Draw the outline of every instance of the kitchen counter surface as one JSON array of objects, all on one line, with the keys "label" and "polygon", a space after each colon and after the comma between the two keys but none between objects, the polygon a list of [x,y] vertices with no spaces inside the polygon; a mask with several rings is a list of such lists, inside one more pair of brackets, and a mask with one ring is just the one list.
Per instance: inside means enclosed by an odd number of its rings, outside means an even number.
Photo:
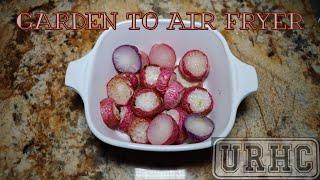
[{"label": "kitchen counter surface", "polygon": [[[0,179],[7,178],[49,178],[80,177],[119,179],[138,179],[144,175],[153,175],[159,177],[165,175],[174,175],[178,178],[197,179],[211,179],[212,149],[191,152],[171,153],[157,153],[136,151],[118,148],[102,143],[90,131],[86,123],[81,98],[71,89],[64,86],[64,77],[68,63],[82,56],[92,48],[101,31],[23,31],[18,29],[15,22],[17,13],[43,11],[49,13],[60,11],[75,11],[79,12],[100,11],[119,11],[118,22],[125,19],[124,12],[135,11],[154,11],[163,17],[169,17],[168,12],[178,11],[184,17],[185,11],[208,11],[216,14],[218,30],[223,33],[233,53],[240,59],[256,68],[259,80],[259,90],[245,99],[240,105],[235,125],[229,137],[319,137],[320,133],[320,49],[319,24],[315,19],[308,1],[281,1],[277,4],[269,3],[264,1],[260,3],[248,1],[213,1],[205,0],[200,3],[192,0],[180,2],[176,1],[110,1],[106,4],[103,0],[75,1],[71,0],[58,2],[46,1],[37,1],[27,2],[13,1],[9,3],[1,2],[0,7],[1,14],[0,49]],[[256,12],[285,11],[298,12],[303,15],[305,30],[285,31],[224,31],[222,25],[224,18],[222,14],[228,11],[252,11]]]}]

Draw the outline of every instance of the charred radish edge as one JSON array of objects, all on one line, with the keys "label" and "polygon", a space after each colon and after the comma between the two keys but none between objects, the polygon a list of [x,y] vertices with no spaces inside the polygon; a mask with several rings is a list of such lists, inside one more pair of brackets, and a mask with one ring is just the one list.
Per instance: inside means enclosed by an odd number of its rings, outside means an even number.
[{"label": "charred radish edge", "polygon": [[162,94],[164,94],[166,90],[170,83],[171,83],[176,80],[176,74],[173,72],[174,71],[166,68],[160,68],[160,73],[158,79],[157,78],[156,89]]},{"label": "charred radish edge", "polygon": [[187,117],[184,123],[184,126],[188,135],[189,139],[194,143],[201,142],[207,139],[212,135],[214,128],[214,124],[212,120],[207,117],[200,115],[192,114]]},{"label": "charred radish edge", "polygon": [[[127,105],[129,102],[134,92],[134,90],[129,80],[120,74],[113,77],[107,84],[107,91],[108,97],[113,98],[117,105]],[[119,88],[116,87],[120,84],[118,83],[122,83],[122,85],[128,88],[126,93],[130,93],[128,94],[119,94]],[[121,88],[122,92],[125,89]]]},{"label": "charred radish edge", "polygon": [[[132,105],[132,109],[135,115],[141,117],[152,117],[159,113],[163,110],[163,101],[161,97],[155,90],[146,88],[147,89],[142,89],[136,90],[136,91],[131,101]],[[145,93],[152,93],[147,95],[149,95],[153,94],[156,98],[155,100],[159,102],[156,103],[159,104],[151,109],[153,110],[145,110],[138,107],[136,103],[138,98],[142,98],[141,95]],[[151,101],[150,97],[144,97],[147,101]],[[140,102],[144,105],[149,102]],[[142,104],[138,105],[141,106]]]},{"label": "charred radish edge", "polygon": [[176,74],[177,80],[175,81],[177,81],[186,88],[192,87],[196,86],[201,87],[203,86],[203,82],[201,81],[189,81],[184,77],[183,76],[180,71],[179,68],[179,66],[176,66],[174,71]]},{"label": "charred radish edge", "polygon": [[135,117],[131,123],[128,128],[128,134],[133,142],[143,144],[147,144],[148,142],[147,134],[147,130],[149,126],[149,120],[143,118]]},{"label": "charred radish edge", "polygon": [[120,119],[119,112],[116,106],[116,105],[115,101],[111,98],[106,98],[100,101],[100,111],[102,118],[104,122],[109,128],[114,129],[118,126]]},{"label": "charred radish edge", "polygon": [[179,129],[179,133],[177,138],[175,142],[175,144],[182,144],[187,139],[187,135],[184,127],[184,123],[188,114],[181,108],[179,107],[172,109],[165,112],[167,114],[173,118],[175,120],[178,125]]},{"label": "charred radish edge", "polygon": [[145,52],[141,51],[139,51],[141,58],[142,67],[140,68],[144,68],[144,67],[149,65],[150,63],[149,57],[148,56]]},{"label": "charred radish edge", "polygon": [[171,83],[165,92],[164,97],[164,103],[165,109],[170,109],[174,108],[179,105],[179,104],[181,100],[185,90],[184,88],[179,82],[175,81],[176,82]]},{"label": "charred radish edge", "polygon": [[[203,81],[207,76],[209,72],[209,64],[207,56],[202,51],[198,50],[191,50],[186,53],[185,54],[182,58],[179,64],[179,68],[180,72],[187,80],[192,81]],[[198,54],[198,56],[202,56],[198,58],[206,61],[206,68],[202,69],[203,73],[202,71],[201,75],[195,75],[190,69],[186,63],[186,58],[192,55],[189,54]]]},{"label": "charred radish edge", "polygon": [[124,131],[122,132],[127,132],[129,127],[131,123],[135,117],[132,111],[131,106],[127,106],[129,105],[120,107],[120,117],[119,130]]},{"label": "charred radish edge", "polygon": [[[183,107],[186,112],[190,114],[194,113],[204,115],[206,115],[212,111],[214,104],[214,102],[212,96],[205,88],[199,87],[191,87],[186,89],[183,96],[181,100],[181,107]],[[208,94],[209,98],[208,101],[210,101],[210,102],[209,106],[205,109],[201,111],[193,111],[191,107],[194,102],[189,102],[189,96],[194,90],[199,90],[204,91]]]},{"label": "charred radish edge", "polygon": [[149,56],[150,64],[157,65],[161,67],[174,69],[175,64],[176,60],[176,56],[175,52],[171,46],[161,43],[163,44],[157,44],[153,45],[150,51]]},{"label": "charred radish edge", "polygon": [[132,73],[125,73],[121,74],[121,75],[126,78],[130,81],[132,87],[135,89],[139,86],[139,80],[136,74]]},{"label": "charred radish edge", "polygon": [[134,46],[130,45],[123,45],[116,48],[113,53],[112,56],[113,63],[116,70],[121,73],[127,72],[134,73],[138,72],[141,68],[142,65],[141,60],[140,54],[138,48]]},{"label": "charred radish edge", "polygon": [[[140,82],[143,87],[150,88],[156,88],[157,82],[158,79],[161,72],[161,70],[159,66],[154,65],[150,65],[141,70],[140,75]],[[156,72],[149,72],[155,74],[146,74],[150,71],[152,71],[152,70]],[[150,85],[150,81],[153,81],[152,85],[151,83]],[[150,79],[151,78],[153,79]]]},{"label": "charred radish edge", "polygon": [[157,115],[150,123],[149,128],[148,126],[147,133],[148,141],[152,144],[162,145],[166,145],[173,144],[176,140],[178,136],[179,131],[179,127],[175,121],[171,116],[162,113],[162,114]]}]

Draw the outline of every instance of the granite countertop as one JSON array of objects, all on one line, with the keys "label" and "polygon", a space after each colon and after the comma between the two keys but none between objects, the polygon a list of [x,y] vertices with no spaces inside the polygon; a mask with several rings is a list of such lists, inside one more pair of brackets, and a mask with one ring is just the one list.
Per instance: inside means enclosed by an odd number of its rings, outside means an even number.
[{"label": "granite countertop", "polygon": [[[190,152],[172,153],[159,153],[136,151],[119,148],[102,143],[91,133],[86,123],[81,98],[72,90],[64,85],[64,77],[68,63],[82,56],[92,48],[101,31],[23,31],[18,29],[15,22],[17,13],[43,11],[50,13],[60,11],[76,11],[80,12],[93,11],[119,11],[119,21],[124,20],[126,11],[155,11],[163,17],[169,17],[168,12],[179,11],[182,15],[187,11],[208,11],[217,14],[218,30],[223,33],[233,53],[240,59],[256,68],[259,79],[259,90],[245,99],[239,106],[236,122],[230,136],[237,137],[320,137],[320,76],[319,72],[320,58],[320,31],[319,24],[315,19],[308,1],[281,1],[275,4],[263,1],[213,1],[205,0],[196,2],[192,0],[180,2],[176,1],[125,1],[127,0],[105,2],[101,0],[78,1],[70,0],[62,2],[44,1],[21,2],[17,1],[2,1],[0,5],[0,20],[0,115],[0,178],[49,178],[80,177],[119,179],[132,179],[146,173],[155,175],[175,173],[176,177],[191,179],[211,179],[211,149]],[[305,30],[285,31],[226,31],[220,26],[223,22],[222,14],[227,11],[294,11],[303,14]]]}]

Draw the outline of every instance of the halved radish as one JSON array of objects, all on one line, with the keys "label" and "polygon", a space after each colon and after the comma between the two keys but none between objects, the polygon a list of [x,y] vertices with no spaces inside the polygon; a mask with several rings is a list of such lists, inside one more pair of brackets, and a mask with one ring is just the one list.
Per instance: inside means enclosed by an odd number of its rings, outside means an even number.
[{"label": "halved radish", "polygon": [[206,54],[199,50],[190,50],[183,56],[179,64],[179,68],[180,72],[187,80],[194,81],[203,81],[207,76],[209,72],[209,63]]},{"label": "halved radish", "polygon": [[209,138],[213,132],[214,128],[214,124],[212,120],[207,117],[199,115],[193,114],[187,117],[184,123],[184,126],[188,135],[189,139],[193,141],[191,142],[200,142],[205,140]]},{"label": "halved radish", "polygon": [[138,72],[141,68],[141,59],[138,48],[134,46],[130,45],[123,45],[118,47],[113,51],[112,58],[114,66],[117,71],[122,73],[125,72],[129,72],[134,73]]},{"label": "halved radish", "polygon": [[139,80],[137,74],[131,73],[122,73],[121,75],[128,79],[130,81],[131,85],[134,89],[138,87],[139,85]]},{"label": "halved radish", "polygon": [[140,81],[143,86],[143,87],[150,88],[155,88],[157,83],[157,81],[161,71],[159,66],[151,65],[147,66],[140,72]]},{"label": "halved radish", "polygon": [[166,90],[170,83],[171,83],[176,80],[176,74],[173,72],[174,71],[167,68],[160,68],[160,73],[158,77],[156,85],[156,89],[162,94],[164,94]]},{"label": "halved radish", "polygon": [[187,136],[184,126],[184,123],[188,114],[182,109],[183,108],[178,107],[176,108],[175,108],[165,112],[167,114],[171,116],[176,122],[179,128],[179,133],[177,138],[175,142],[177,144],[181,144],[186,140]]},{"label": "halved radish", "polygon": [[134,114],[140,117],[152,117],[156,115],[157,113],[161,112],[163,108],[163,104],[161,96],[154,90],[152,89],[139,89],[138,91],[137,89],[132,99],[132,107]]},{"label": "halved radish", "polygon": [[129,80],[121,75],[115,75],[107,84],[107,91],[108,97],[113,98],[117,105],[125,105],[128,103],[134,92],[134,89],[133,89]]},{"label": "halved radish", "polygon": [[179,128],[177,124],[173,119],[172,117],[166,114],[159,114],[151,121],[149,126],[147,130],[147,135],[148,139],[151,144],[163,145],[167,145],[172,144],[176,141],[179,131]]},{"label": "halved radish", "polygon": [[185,90],[184,88],[179,82],[175,81],[176,82],[172,82],[167,89],[164,95],[164,103],[165,109],[171,109],[177,107],[180,102]]},{"label": "halved radish", "polygon": [[131,123],[128,128],[128,134],[133,142],[137,143],[146,144],[148,143],[147,133],[148,125],[149,127],[149,122],[148,120],[143,118],[135,117],[133,121]]},{"label": "halved radish", "polygon": [[153,45],[151,49],[149,54],[150,64],[155,65],[157,65],[161,67],[170,68],[174,68],[176,60],[176,56],[175,52],[172,47],[168,46],[170,45],[165,44],[161,43],[163,44],[157,44]]},{"label": "halved radish", "polygon": [[199,87],[193,87],[186,89],[186,90],[181,101],[181,107],[182,107],[189,113],[195,113],[197,114],[206,115],[211,112],[212,109],[214,104],[212,96],[205,88]]},{"label": "halved radish", "polygon": [[144,68],[144,67],[149,65],[150,63],[149,57],[148,56],[145,52],[141,51],[139,51],[141,57],[142,67],[140,68]]},{"label": "halved radish", "polygon": [[128,130],[128,128],[131,123],[135,117],[132,111],[132,110],[131,106],[127,106],[129,105],[125,106],[122,106],[120,109],[120,120],[119,129],[125,132],[129,131]]},{"label": "halved radish", "polygon": [[177,81],[182,84],[185,88],[193,87],[195,86],[202,87],[202,81],[189,81],[184,78],[181,74],[178,67],[176,67],[174,71],[176,73]]},{"label": "halved radish", "polygon": [[104,122],[108,127],[113,129],[117,127],[119,123],[120,119],[119,112],[116,106],[116,105],[115,101],[111,98],[106,98],[101,101],[100,102],[100,111],[102,118]]}]

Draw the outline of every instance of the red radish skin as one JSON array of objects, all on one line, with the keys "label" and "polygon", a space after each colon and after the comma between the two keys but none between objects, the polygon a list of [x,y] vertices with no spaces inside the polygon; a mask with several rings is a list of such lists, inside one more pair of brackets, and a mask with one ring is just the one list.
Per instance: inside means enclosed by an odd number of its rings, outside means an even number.
[{"label": "red radish skin", "polygon": [[149,126],[149,122],[147,119],[136,117],[129,126],[128,129],[128,134],[133,142],[143,144],[147,144],[148,142],[147,134],[147,130]]},{"label": "red radish skin", "polygon": [[175,65],[176,61],[176,56],[175,52],[171,46],[161,43],[163,44],[157,44],[153,45],[151,49],[149,54],[150,64],[155,65],[166,68],[170,68],[173,69]]},{"label": "red radish skin", "polygon": [[133,112],[131,106],[127,106],[129,105],[125,106],[122,106],[120,109],[120,117],[119,130],[124,131],[122,132],[127,132],[130,125],[134,119],[135,117]]},{"label": "red radish skin", "polygon": [[155,89],[157,84],[157,83],[161,70],[159,66],[151,65],[147,66],[140,72],[140,81],[142,86],[146,88],[150,88]]},{"label": "red radish skin", "polygon": [[179,64],[179,68],[180,72],[187,80],[192,81],[202,81],[208,76],[209,70],[209,63],[206,54],[199,50],[190,50],[183,56]]},{"label": "red radish skin", "polygon": [[113,77],[107,84],[107,91],[108,97],[114,99],[117,105],[127,105],[129,102],[134,92],[134,90],[129,80],[120,74]]},{"label": "red radish skin", "polygon": [[198,87],[202,87],[203,86],[202,83],[204,82],[200,81],[189,81],[184,78],[181,74],[179,70],[179,67],[177,66],[174,71],[176,73],[177,81],[186,88],[198,86]]},{"label": "red radish skin", "polygon": [[184,143],[184,142],[187,138],[187,134],[184,127],[184,123],[188,114],[181,108],[179,107],[172,109],[168,111],[166,111],[166,114],[170,115],[176,122],[179,128],[179,132],[176,142],[175,140],[175,144],[180,144]]},{"label": "red radish skin", "polygon": [[164,94],[170,83],[174,82],[176,79],[176,74],[173,72],[174,71],[166,68],[160,68],[160,74],[157,80],[156,87],[157,90],[162,94]]},{"label": "red radish skin", "polygon": [[179,127],[175,121],[171,116],[162,113],[158,115],[151,121],[149,126],[147,130],[147,134],[148,140],[151,144],[164,145],[168,145],[173,144],[176,140],[178,136],[179,131]]},{"label": "red radish skin", "polygon": [[186,89],[186,90],[181,101],[181,107],[182,107],[190,114],[194,113],[197,114],[206,115],[211,112],[214,106],[214,102],[212,96],[205,88],[199,87],[193,87]]},{"label": "red radish skin", "polygon": [[180,102],[185,90],[183,86],[178,82],[174,82],[170,84],[166,91],[164,95],[164,103],[165,109],[170,109],[174,108],[178,106]]},{"label": "red radish skin", "polygon": [[141,117],[153,117],[157,114],[163,110],[163,101],[161,97],[155,90],[151,89],[139,89],[138,91],[137,89],[132,99],[132,109],[135,115]]},{"label": "red radish skin", "polygon": [[130,45],[123,45],[116,48],[113,53],[112,56],[113,63],[116,70],[121,73],[127,72],[134,73],[138,72],[141,68],[142,65],[141,60],[140,54],[138,48],[134,46]]},{"label": "red radish skin", "polygon": [[115,101],[111,98],[106,98],[101,101],[100,102],[100,111],[102,118],[104,122],[109,128],[114,129],[118,126],[120,119],[119,112],[116,106],[116,105]]},{"label": "red radish skin", "polygon": [[139,85],[140,84],[139,81],[137,74],[131,73],[125,73],[121,74],[121,75],[129,80],[131,84],[132,88],[136,89]]},{"label": "red radish skin", "polygon": [[184,123],[184,127],[187,133],[190,140],[195,143],[201,142],[209,138],[212,134],[215,127],[213,121],[207,117],[199,115],[193,114],[187,117]]},{"label": "red radish skin", "polygon": [[149,57],[148,56],[145,52],[141,51],[140,52],[141,60],[142,64],[142,68],[143,68],[149,65],[150,63]]}]

